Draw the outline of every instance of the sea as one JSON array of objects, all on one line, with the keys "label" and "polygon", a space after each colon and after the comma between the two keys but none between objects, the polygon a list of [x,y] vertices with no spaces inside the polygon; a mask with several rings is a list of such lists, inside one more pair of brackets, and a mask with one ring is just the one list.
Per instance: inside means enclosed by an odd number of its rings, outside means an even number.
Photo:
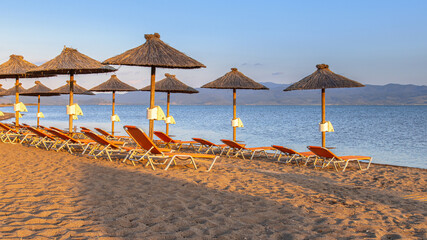
[{"label": "sea", "polygon": [[[326,120],[331,122],[335,131],[326,133],[326,146],[333,148],[332,151],[338,155],[363,155],[372,156],[375,163],[423,168],[427,169],[427,106],[341,106],[331,105],[326,107]],[[321,119],[321,106],[237,106],[237,115],[242,121],[245,127],[237,129],[237,140],[242,141],[250,147],[281,145],[300,151],[307,151],[306,145],[321,145],[321,132],[319,132],[319,123]],[[215,143],[220,143],[220,139],[232,139],[232,106],[202,106],[198,105],[192,106],[172,105],[170,112],[177,124],[170,125],[170,134],[181,140],[189,140],[193,137],[205,138]],[[125,135],[123,125],[132,125],[137,126],[148,132],[148,121],[146,117],[146,105],[116,105],[116,113],[122,121],[115,123],[116,135]],[[90,128],[99,127],[111,131],[111,105],[81,105],[84,115],[74,122],[75,127],[85,126]],[[65,106],[40,106],[45,118],[40,120],[40,124],[46,126],[54,126],[65,129],[69,126]],[[36,118],[37,106],[27,106],[28,112],[24,113],[20,121],[31,125],[36,125]],[[161,121],[155,121],[155,131],[165,131],[165,123]],[[1,107],[0,111],[13,112],[13,107]],[[167,106],[161,106],[165,113]],[[15,121],[11,118],[8,122]]]}]

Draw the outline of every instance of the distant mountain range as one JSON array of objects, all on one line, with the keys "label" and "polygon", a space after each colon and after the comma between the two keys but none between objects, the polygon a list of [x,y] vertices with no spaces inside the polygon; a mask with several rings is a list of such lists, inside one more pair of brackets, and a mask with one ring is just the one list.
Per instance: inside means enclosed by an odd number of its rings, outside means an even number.
[{"label": "distant mountain range", "polygon": [[[367,85],[361,88],[348,88],[326,89],[326,103],[329,105],[427,105],[427,86],[391,84],[381,86],[379,85]],[[265,82],[261,83],[271,89],[269,91],[261,90],[237,90],[237,105],[320,105],[320,90],[306,90],[285,92],[282,90],[290,85]],[[177,105],[228,105],[232,104],[232,90],[206,89],[198,88],[199,94],[171,94],[171,103]],[[133,104],[148,105],[149,101],[149,92],[131,92],[116,95],[116,104],[127,105]],[[101,93],[94,96],[77,95],[75,101],[81,105],[102,105],[111,104],[111,93]],[[41,101],[43,105],[66,105],[68,102],[68,95],[54,97],[42,97]],[[156,104],[162,105],[166,103],[166,93],[156,93]],[[14,102],[14,96],[5,96],[0,99],[0,103],[10,103]],[[28,97],[22,96],[21,99],[24,103],[33,103],[37,101],[35,97]]]}]

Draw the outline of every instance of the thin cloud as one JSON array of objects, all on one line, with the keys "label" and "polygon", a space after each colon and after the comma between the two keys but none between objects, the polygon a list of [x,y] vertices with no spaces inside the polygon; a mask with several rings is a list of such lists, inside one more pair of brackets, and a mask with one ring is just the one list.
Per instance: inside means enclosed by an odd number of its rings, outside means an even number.
[{"label": "thin cloud", "polygon": [[285,74],[282,72],[275,72],[271,74],[274,76],[277,76]]}]

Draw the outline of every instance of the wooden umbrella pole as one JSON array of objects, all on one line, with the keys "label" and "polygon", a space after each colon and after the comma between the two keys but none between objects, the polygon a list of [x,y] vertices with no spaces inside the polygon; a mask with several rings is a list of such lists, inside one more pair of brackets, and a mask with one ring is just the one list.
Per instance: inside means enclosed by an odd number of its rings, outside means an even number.
[{"label": "wooden umbrella pole", "polygon": [[[73,104],[73,98],[74,82],[74,75],[72,72],[70,75],[70,85],[69,102],[69,103],[70,108]],[[69,117],[69,133],[71,134],[73,131],[73,115],[70,114]]]},{"label": "wooden umbrella pole", "polygon": [[[167,92],[167,116],[165,117],[169,117],[170,111],[170,92]],[[169,135],[169,123],[166,123],[166,135]]]},{"label": "wooden umbrella pole", "polygon": [[37,118],[37,128],[39,128],[39,124],[40,116],[39,118],[40,108],[40,95],[38,95],[38,103]]},{"label": "wooden umbrella pole", "polygon": [[[115,114],[115,91],[113,91],[112,94],[112,116],[116,115]],[[114,137],[114,121],[112,121],[112,134]]]},{"label": "wooden umbrella pole", "polygon": [[[19,102],[19,77],[16,77],[15,86],[15,103],[18,104]],[[19,111],[15,111],[15,124],[18,129],[19,127]]]},{"label": "wooden umbrella pole", "polygon": [[[322,119],[321,123],[324,124],[325,122],[325,90],[326,89],[322,88],[321,105],[322,103]],[[322,131],[322,147],[325,147],[325,136],[326,132]]]},{"label": "wooden umbrella pole", "polygon": [[[155,98],[155,74],[156,70],[154,66],[152,66],[151,69],[151,82],[150,99],[150,109],[152,109],[154,108]],[[154,121],[155,120],[151,119],[149,121],[149,135],[150,139],[153,139],[154,127]]]},{"label": "wooden umbrella pole", "polygon": [[[236,89],[233,89],[233,120],[237,119],[236,118]],[[236,128],[237,127],[233,126],[233,141],[236,141]]]}]

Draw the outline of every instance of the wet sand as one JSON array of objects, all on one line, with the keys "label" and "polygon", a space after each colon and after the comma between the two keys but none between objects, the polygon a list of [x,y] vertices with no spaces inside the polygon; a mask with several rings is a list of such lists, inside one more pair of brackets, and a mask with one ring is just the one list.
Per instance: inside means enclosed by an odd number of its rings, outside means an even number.
[{"label": "wet sand", "polygon": [[116,162],[42,150],[24,146],[0,143],[0,239],[167,239],[339,239],[426,239],[427,193],[427,170],[374,164],[368,171],[362,172],[352,168],[344,173],[278,163],[264,159],[246,160],[222,157],[209,174],[205,172],[208,161],[199,161],[200,168],[196,170],[185,166],[175,166],[166,171],[159,168],[155,172],[148,167],[128,165]]}]

